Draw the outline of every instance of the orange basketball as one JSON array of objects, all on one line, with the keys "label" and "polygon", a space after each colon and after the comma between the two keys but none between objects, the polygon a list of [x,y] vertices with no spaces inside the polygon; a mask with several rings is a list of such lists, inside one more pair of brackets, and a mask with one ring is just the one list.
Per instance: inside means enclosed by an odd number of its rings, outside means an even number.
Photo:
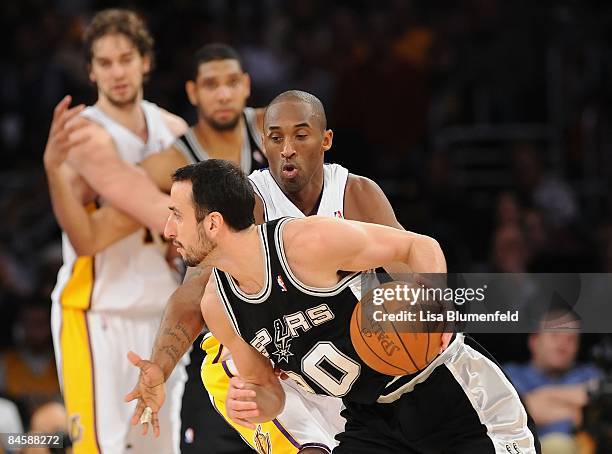
[{"label": "orange basketball", "polygon": [[[386,298],[381,302],[380,293],[400,290],[404,290],[404,286],[418,287],[401,282],[391,282],[378,286],[367,293],[356,306],[353,312],[350,324],[350,334],[352,343],[358,355],[370,368],[387,375],[396,376],[416,373],[426,367],[438,354],[440,349],[443,324],[432,315],[439,311],[433,310],[434,305],[419,300],[412,304],[406,300],[394,297]],[[401,321],[402,316],[407,319]]]}]

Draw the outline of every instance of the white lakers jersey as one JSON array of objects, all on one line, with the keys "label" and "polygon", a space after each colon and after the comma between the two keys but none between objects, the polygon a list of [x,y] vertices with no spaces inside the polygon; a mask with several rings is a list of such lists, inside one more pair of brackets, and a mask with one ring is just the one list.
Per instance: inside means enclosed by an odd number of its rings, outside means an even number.
[{"label": "white lakers jersey", "polygon": [[[306,216],[289,200],[271,174],[268,168],[254,171],[249,178],[256,192],[263,202],[264,208],[265,222],[287,216],[302,218]],[[317,213],[318,215],[344,218],[344,195],[349,173],[347,169],[337,164],[324,164],[324,172],[323,191]]]},{"label": "white lakers jersey", "polygon": [[[51,298],[67,307],[100,311],[127,311],[134,316],[140,313],[161,313],[168,298],[177,286],[177,281],[165,259],[166,245],[157,235],[153,235],[144,228],[115,243],[93,257],[78,257],[65,234],[63,234],[63,255],[64,263],[58,274],[58,282]],[[142,100],[141,104],[147,124],[148,138],[146,143],[132,132],[111,118],[95,106],[89,107],[83,112],[83,116],[103,126],[113,138],[118,152],[123,159],[134,164],[141,161],[150,154],[158,152],[172,144],[175,139],[165,123],[157,105]]]}]

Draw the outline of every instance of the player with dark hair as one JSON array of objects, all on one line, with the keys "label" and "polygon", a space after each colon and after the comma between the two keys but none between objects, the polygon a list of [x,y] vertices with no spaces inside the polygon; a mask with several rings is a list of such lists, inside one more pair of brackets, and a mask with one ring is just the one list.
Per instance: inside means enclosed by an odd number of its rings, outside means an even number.
[{"label": "player with dark hair", "polygon": [[[191,260],[215,267],[201,303],[203,316],[212,332],[231,352],[239,375],[233,378],[228,400],[231,415],[236,421],[250,427],[275,418],[285,407],[285,394],[273,365],[297,377],[315,393],[343,398],[346,408],[343,412],[347,420],[344,432],[338,435],[339,445],[333,452],[350,454],[394,451],[440,453],[535,453],[541,451],[532,423],[513,386],[492,358],[470,338],[460,334],[422,371],[414,375],[392,377],[381,374],[368,367],[356,353],[348,334],[350,319],[359,295],[354,286],[360,283],[360,272],[399,261],[415,273],[446,273],[444,256],[437,242],[429,237],[380,225],[314,216],[300,219],[283,218],[257,226],[239,227],[249,223],[255,199],[248,178],[227,162],[210,160],[177,170],[171,192],[171,213],[166,226],[165,237],[172,238],[180,253]],[[280,351],[275,340],[288,332],[291,337],[290,344]],[[232,213],[231,225],[224,219],[229,206],[242,208],[242,213]],[[199,223],[195,211],[207,214]],[[225,192],[220,186],[233,187]]]}]

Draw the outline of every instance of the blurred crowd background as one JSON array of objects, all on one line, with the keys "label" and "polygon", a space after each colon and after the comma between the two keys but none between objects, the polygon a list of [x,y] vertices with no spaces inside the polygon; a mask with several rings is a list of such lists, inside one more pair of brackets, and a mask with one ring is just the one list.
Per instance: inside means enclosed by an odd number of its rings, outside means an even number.
[{"label": "blurred crowd background", "polygon": [[[316,95],[324,102],[335,137],[328,159],[379,182],[389,197],[403,226],[436,237],[446,252],[450,272],[612,272],[612,47],[612,4],[603,1],[401,0],[262,0],[152,1],[112,2],[88,0],[24,0],[0,3],[0,28],[4,43],[0,64],[0,345],[0,391],[17,399],[24,415],[40,401],[57,395],[49,322],[50,293],[61,261],[60,234],[51,210],[42,163],[42,154],[54,105],[67,93],[81,103],[95,102],[95,92],[86,75],[81,44],[82,31],[95,10],[118,5],[135,9],[145,17],[156,40],[156,67],[145,90],[145,97],[193,123],[195,114],[184,93],[184,83],[190,75],[192,52],[207,42],[222,41],[237,48],[252,79],[251,106],[263,106],[284,89],[303,89]],[[529,357],[525,335],[504,350],[495,338],[483,338],[484,344],[504,361],[523,361]],[[42,379],[36,383],[11,383],[5,370],[16,355]],[[584,338],[579,357],[588,360],[590,348],[600,337]]]}]

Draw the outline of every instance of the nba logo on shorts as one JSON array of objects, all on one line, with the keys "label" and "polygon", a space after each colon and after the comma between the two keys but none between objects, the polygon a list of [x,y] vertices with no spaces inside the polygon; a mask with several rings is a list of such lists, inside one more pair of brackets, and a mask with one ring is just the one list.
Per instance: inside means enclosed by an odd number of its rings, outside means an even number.
[{"label": "nba logo on shorts", "polygon": [[277,282],[283,292],[287,292],[287,289],[285,284],[281,276],[279,274],[277,277]]},{"label": "nba logo on shorts", "polygon": [[343,218],[342,212],[338,210],[334,212],[334,216],[338,218]]}]

